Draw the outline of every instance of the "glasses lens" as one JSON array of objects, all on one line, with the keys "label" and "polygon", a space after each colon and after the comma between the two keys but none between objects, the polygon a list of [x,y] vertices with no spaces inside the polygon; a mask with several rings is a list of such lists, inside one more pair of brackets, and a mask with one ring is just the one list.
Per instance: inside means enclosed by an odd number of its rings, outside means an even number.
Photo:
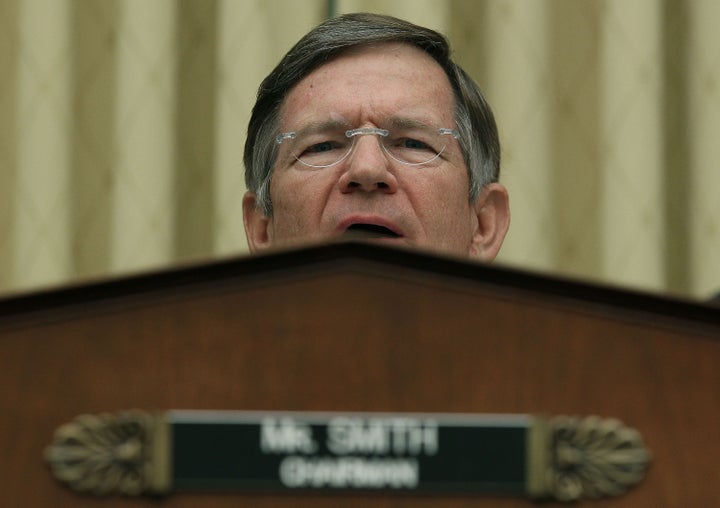
[{"label": "glasses lens", "polygon": [[345,135],[345,129],[324,129],[324,130],[309,132],[301,132],[292,140],[289,148],[296,159],[307,166],[316,167],[327,167],[335,164],[348,155],[352,145],[352,140]]},{"label": "glasses lens", "polygon": [[389,155],[396,160],[405,164],[412,165],[426,164],[437,158],[444,150],[451,136],[441,134],[437,129],[422,127],[419,126],[392,130],[389,134],[383,141],[384,146]]}]

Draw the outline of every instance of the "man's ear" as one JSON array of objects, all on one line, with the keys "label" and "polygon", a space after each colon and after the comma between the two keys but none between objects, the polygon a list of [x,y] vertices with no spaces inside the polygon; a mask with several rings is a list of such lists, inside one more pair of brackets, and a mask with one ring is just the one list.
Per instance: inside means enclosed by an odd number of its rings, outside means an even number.
[{"label": "man's ear", "polygon": [[469,250],[470,257],[483,261],[492,261],[499,251],[508,229],[510,220],[509,199],[507,190],[501,183],[490,183],[484,187],[478,198],[472,206],[477,220],[473,237]]},{"label": "man's ear", "polygon": [[256,253],[270,246],[271,240],[269,232],[270,220],[257,205],[256,195],[248,190],[243,197],[243,218],[246,236],[249,248],[251,253]]}]

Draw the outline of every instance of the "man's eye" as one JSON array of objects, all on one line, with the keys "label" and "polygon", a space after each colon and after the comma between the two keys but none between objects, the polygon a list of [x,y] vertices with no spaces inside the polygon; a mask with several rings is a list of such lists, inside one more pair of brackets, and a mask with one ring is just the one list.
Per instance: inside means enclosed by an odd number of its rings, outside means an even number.
[{"label": "man's eye", "polygon": [[400,142],[399,146],[402,148],[417,150],[429,150],[432,148],[428,144],[422,141],[416,139],[408,138],[403,138]]},{"label": "man's eye", "polygon": [[304,151],[307,153],[317,153],[329,151],[334,148],[334,144],[330,141],[324,141],[326,142],[317,143],[310,146]]},{"label": "man's eye", "polygon": [[323,153],[344,148],[345,146],[344,142],[339,142],[335,140],[327,140],[325,141],[309,144],[301,151],[301,154],[306,155],[322,154]]}]

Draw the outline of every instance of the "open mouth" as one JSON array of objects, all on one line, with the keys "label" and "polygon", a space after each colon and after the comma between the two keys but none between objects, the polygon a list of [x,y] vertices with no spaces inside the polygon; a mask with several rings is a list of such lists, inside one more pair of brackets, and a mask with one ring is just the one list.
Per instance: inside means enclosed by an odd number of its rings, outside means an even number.
[{"label": "open mouth", "polygon": [[353,224],[345,231],[344,236],[350,238],[399,238],[400,235],[384,226],[372,224],[364,224],[361,223],[357,224]]}]

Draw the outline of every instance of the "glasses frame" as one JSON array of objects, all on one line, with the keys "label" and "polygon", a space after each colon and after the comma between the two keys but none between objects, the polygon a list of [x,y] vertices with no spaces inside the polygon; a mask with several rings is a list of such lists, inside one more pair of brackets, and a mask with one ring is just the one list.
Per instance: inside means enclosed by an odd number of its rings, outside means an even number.
[{"label": "glasses frame", "polygon": [[[297,161],[306,166],[314,168],[327,168],[339,164],[349,157],[353,151],[356,144],[356,140],[361,136],[368,135],[374,135],[386,138],[390,135],[390,130],[373,127],[360,127],[362,128],[349,129],[345,131],[345,136],[353,141],[352,142],[346,153],[336,161],[329,164],[321,165],[310,164],[302,160],[297,155],[292,154]],[[446,150],[447,144],[433,157],[426,161],[415,163],[402,160],[393,155],[388,149],[383,142],[380,142],[383,152],[393,160],[404,165],[411,166],[422,166],[434,162]],[[298,136],[296,131],[291,131],[276,135],[276,143],[280,146],[285,140],[294,139]],[[448,135],[455,139],[459,139],[459,133],[457,130],[448,128],[440,128],[436,130],[440,136]]]}]

